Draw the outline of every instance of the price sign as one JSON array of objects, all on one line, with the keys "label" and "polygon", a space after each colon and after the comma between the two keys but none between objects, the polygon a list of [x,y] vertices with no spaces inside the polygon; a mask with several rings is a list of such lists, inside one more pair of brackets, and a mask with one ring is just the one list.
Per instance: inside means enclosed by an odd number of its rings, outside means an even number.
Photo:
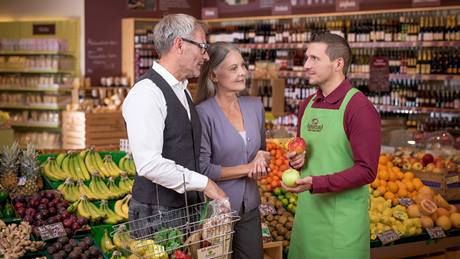
[{"label": "price sign", "polygon": [[24,186],[26,182],[27,178],[24,176],[23,176],[19,178],[17,185],[20,186]]},{"label": "price sign", "polygon": [[38,227],[38,230],[43,241],[60,237],[65,236],[66,236],[66,232],[61,221],[57,223],[51,224]]},{"label": "price sign", "polygon": [[400,239],[400,236],[393,230],[387,230],[389,231],[382,232],[377,234],[377,235],[379,239],[382,243],[384,245]]},{"label": "price sign", "polygon": [[413,200],[409,198],[398,198],[398,202],[402,205],[407,207],[413,204],[414,204]]},{"label": "price sign", "polygon": [[436,227],[432,228],[428,228],[426,229],[431,239],[437,239],[446,237],[445,232],[439,227]]},{"label": "price sign", "polygon": [[259,206],[259,210],[261,215],[263,216],[276,214],[277,213],[273,205],[269,204],[262,204],[260,205]]},{"label": "price sign", "polygon": [[389,75],[389,62],[387,57],[374,56],[370,64],[369,88],[370,91],[375,92],[385,92],[390,90]]}]

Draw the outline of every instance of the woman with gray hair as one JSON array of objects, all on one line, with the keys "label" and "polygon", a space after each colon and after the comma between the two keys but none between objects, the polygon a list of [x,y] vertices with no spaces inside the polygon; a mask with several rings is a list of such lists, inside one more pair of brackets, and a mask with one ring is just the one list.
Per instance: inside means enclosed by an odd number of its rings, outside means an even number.
[{"label": "woman with gray hair", "polygon": [[265,132],[264,107],[258,98],[238,95],[245,89],[245,82],[247,74],[246,66],[238,48],[228,43],[216,43],[211,45],[208,51],[210,59],[202,68],[198,83],[197,110],[202,126],[202,132],[200,156],[200,171],[219,185],[229,197],[232,209],[237,211],[241,217],[240,221],[236,223],[233,241],[233,258],[262,258],[263,254],[260,219],[260,214],[258,208],[260,201],[256,180],[267,173],[270,157],[269,153],[265,151]]},{"label": "woman with gray hair", "polygon": [[[133,86],[123,104],[122,111],[126,124],[130,148],[132,152],[138,173],[134,181],[132,192],[132,198],[129,205],[129,220],[133,221],[154,215],[160,211],[165,212],[185,207],[185,201],[183,193],[187,192],[188,204],[192,205],[202,201],[200,191],[212,199],[220,199],[226,197],[225,193],[211,180],[200,173],[199,162],[201,135],[201,125],[187,88],[189,78],[197,77],[203,64],[209,59],[206,40],[205,27],[193,17],[185,14],[172,14],[164,17],[157,23],[154,29],[155,45],[160,58]],[[145,229],[146,225],[139,221],[138,226],[130,225],[131,229]]]}]

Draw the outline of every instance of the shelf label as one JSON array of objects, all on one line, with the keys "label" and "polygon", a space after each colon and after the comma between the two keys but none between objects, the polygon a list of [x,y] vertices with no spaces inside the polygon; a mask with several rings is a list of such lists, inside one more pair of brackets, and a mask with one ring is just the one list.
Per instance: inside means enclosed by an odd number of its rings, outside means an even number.
[{"label": "shelf label", "polygon": [[410,206],[410,205],[414,204],[413,200],[409,198],[398,198],[398,202],[402,205],[406,207]]},{"label": "shelf label", "polygon": [[358,11],[359,9],[359,1],[361,0],[337,0],[335,1],[336,5],[336,11]]},{"label": "shelf label", "polygon": [[272,8],[272,15],[290,15],[292,11],[291,10],[291,4],[289,3],[275,3]]},{"label": "shelf label", "polygon": [[446,182],[446,184],[451,184],[460,182],[459,181],[459,176],[454,176],[450,177],[447,177]]},{"label": "shelf label", "polygon": [[377,236],[382,243],[384,245],[385,245],[392,242],[400,239],[400,236],[393,230],[387,230],[389,231],[382,232],[377,234]]},{"label": "shelf label", "polygon": [[389,72],[389,63],[387,57],[378,56],[374,56],[371,61],[370,67],[369,86],[369,90],[373,92],[386,92],[390,90]]},{"label": "shelf label", "polygon": [[40,234],[40,236],[43,241],[60,237],[65,236],[66,236],[66,232],[63,226],[62,222],[58,222],[53,224],[41,226],[38,227],[38,230]]},{"label": "shelf label", "polygon": [[56,29],[56,25],[54,24],[33,24],[33,35],[55,35]]},{"label": "shelf label", "polygon": [[435,227],[433,228],[427,228],[426,230],[429,235],[431,239],[437,239],[446,237],[445,232],[439,227]]},{"label": "shelf label", "polygon": [[204,7],[206,8],[202,8],[202,19],[214,19],[218,18],[218,11],[217,7]]}]

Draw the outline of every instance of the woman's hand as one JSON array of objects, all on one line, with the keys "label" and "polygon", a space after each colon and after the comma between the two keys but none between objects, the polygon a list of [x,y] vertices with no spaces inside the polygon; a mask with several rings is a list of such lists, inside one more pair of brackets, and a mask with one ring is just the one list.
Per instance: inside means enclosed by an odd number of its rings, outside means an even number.
[{"label": "woman's hand", "polygon": [[260,150],[259,150],[256,155],[254,159],[249,163],[249,170],[248,177],[249,177],[256,180],[266,176],[270,169],[269,170],[269,165],[271,158],[270,153],[266,151]]}]

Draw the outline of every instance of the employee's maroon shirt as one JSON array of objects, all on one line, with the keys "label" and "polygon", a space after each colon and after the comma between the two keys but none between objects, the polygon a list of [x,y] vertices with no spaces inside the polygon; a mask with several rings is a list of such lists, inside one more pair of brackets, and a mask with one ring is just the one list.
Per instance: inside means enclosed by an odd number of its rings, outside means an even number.
[{"label": "employee's maroon shirt", "polygon": [[[375,179],[377,172],[378,160],[380,152],[380,116],[372,104],[362,92],[357,92],[350,100],[346,108],[344,118],[344,129],[347,137],[351,145],[354,161],[354,165],[352,167],[342,171],[327,175],[319,176],[313,176],[312,193],[338,192],[357,187],[370,183]],[[312,108],[331,109],[339,109],[342,102],[348,90],[352,88],[351,82],[347,78],[331,93],[326,98],[318,87]],[[312,99],[313,94],[300,104],[298,119],[297,135],[299,136],[301,120],[303,116],[307,103]]]}]

